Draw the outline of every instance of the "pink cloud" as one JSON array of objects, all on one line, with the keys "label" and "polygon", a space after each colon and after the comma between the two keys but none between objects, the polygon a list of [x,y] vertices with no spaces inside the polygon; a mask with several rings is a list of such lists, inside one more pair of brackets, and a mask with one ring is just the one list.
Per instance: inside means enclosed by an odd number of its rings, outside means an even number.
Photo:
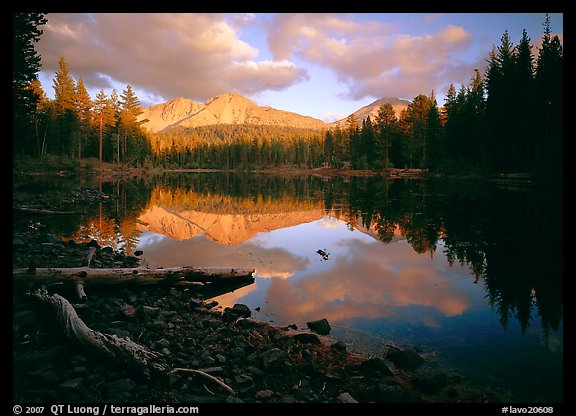
[{"label": "pink cloud", "polygon": [[250,15],[227,15],[194,13],[182,14],[158,13],[62,14],[48,14],[48,22],[37,48],[42,58],[42,71],[56,71],[59,57],[64,56],[72,73],[99,87],[106,83],[106,78],[144,90],[167,99],[182,96],[203,101],[225,91],[248,94],[269,89],[281,89],[306,79],[306,72],[285,60],[273,61],[256,59],[260,51],[239,38],[238,29],[251,21]]}]

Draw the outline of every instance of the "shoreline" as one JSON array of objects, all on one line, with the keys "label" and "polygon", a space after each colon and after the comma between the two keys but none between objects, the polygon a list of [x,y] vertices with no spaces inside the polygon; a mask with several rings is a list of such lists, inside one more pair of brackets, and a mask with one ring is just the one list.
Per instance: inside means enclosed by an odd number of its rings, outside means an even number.
[{"label": "shoreline", "polygon": [[563,178],[541,177],[525,172],[490,174],[478,174],[464,173],[460,174],[431,172],[426,169],[416,168],[388,168],[380,170],[368,170],[330,167],[314,168],[284,167],[256,169],[224,169],[202,168],[165,168],[155,167],[151,168],[131,167],[106,163],[102,166],[92,163],[95,167],[88,169],[84,166],[76,170],[55,170],[41,171],[35,170],[13,171],[13,176],[66,176],[114,178],[143,177],[151,174],[168,173],[225,173],[278,175],[285,177],[293,177],[310,175],[321,177],[368,177],[379,176],[391,179],[426,179],[465,182],[480,182],[491,183],[506,187],[540,187],[562,189],[563,185]]},{"label": "shoreline", "polygon": [[[90,329],[129,339],[157,353],[171,368],[188,368],[207,373],[232,388],[235,394],[230,394],[209,381],[183,373],[170,378],[145,380],[129,369],[101,359],[65,338],[44,308],[18,290],[13,291],[13,401],[66,402],[130,403],[137,402],[170,403],[495,403],[515,401],[508,394],[476,385],[449,369],[441,368],[434,358],[413,348],[401,349],[389,343],[384,354],[370,355],[348,350],[345,344],[307,328],[299,328],[294,325],[278,326],[252,319],[250,309],[240,304],[222,309],[208,298],[202,299],[191,289],[169,286],[156,288],[142,287],[98,290],[87,288],[88,299],[79,303],[70,292],[63,292]],[[113,261],[134,268],[138,259],[97,245],[95,241],[80,243],[58,241],[54,236],[35,234],[15,236],[13,245],[14,267],[25,267],[33,258],[36,266],[65,267],[82,266],[87,248],[95,248],[92,264],[108,267]]]}]

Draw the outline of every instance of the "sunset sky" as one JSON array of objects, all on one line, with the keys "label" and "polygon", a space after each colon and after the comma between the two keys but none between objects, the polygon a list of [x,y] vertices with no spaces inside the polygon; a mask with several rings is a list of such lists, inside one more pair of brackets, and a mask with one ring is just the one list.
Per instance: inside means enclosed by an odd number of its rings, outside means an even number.
[{"label": "sunset sky", "polygon": [[[41,83],[49,97],[54,98],[52,84],[60,56],[64,57],[74,79],[82,78],[92,98],[102,87],[108,95],[114,87],[119,93],[130,83],[144,107],[182,96],[202,103],[218,94],[230,92],[246,96],[256,103],[321,119],[328,122],[343,118],[363,106],[383,97],[396,97],[410,100],[419,94],[429,94],[434,89],[440,106],[444,103],[444,95],[451,81],[458,89],[462,83],[468,84],[476,67],[484,71],[491,46],[498,46],[504,30],[508,29],[513,45],[518,43],[525,28],[536,48],[541,41],[545,13],[443,14],[410,13],[402,14],[327,14],[319,13],[235,14],[89,13],[55,13],[47,15],[48,23],[41,28],[45,31],[36,47],[42,59]],[[563,38],[563,13],[551,13],[551,31]]]}]

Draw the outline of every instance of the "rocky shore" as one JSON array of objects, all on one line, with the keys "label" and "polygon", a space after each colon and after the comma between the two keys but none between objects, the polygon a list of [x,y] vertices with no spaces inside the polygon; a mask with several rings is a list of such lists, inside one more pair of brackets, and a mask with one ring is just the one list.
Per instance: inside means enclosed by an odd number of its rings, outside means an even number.
[{"label": "rocky shore", "polygon": [[[87,299],[80,303],[70,294],[63,293],[74,306],[79,316],[91,329],[131,340],[161,355],[171,369],[192,369],[198,372],[178,371],[167,377],[153,377],[148,380],[126,368],[102,359],[66,339],[57,326],[54,317],[26,293],[26,289],[14,286],[13,297],[13,402],[120,403],[344,403],[365,402],[388,403],[481,403],[512,401],[507,397],[488,388],[469,385],[468,381],[452,371],[439,367],[433,359],[414,349],[403,349],[390,345],[384,354],[372,356],[349,351],[345,345],[327,336],[329,323],[319,320],[319,327],[276,326],[251,319],[252,311],[241,303],[224,309],[211,299],[204,299],[193,290],[185,287],[139,287],[89,291]],[[93,251],[91,267],[136,267],[139,258],[98,245],[96,241],[81,243],[59,240],[55,236],[29,231],[13,236],[13,267],[81,267],[86,265],[86,253]],[[58,291],[57,285],[48,290]]]}]

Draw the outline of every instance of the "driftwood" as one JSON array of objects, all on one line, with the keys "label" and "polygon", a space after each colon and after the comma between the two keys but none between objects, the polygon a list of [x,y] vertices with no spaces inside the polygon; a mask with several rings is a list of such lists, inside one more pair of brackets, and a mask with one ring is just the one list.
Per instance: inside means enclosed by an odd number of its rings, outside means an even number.
[{"label": "driftwood", "polygon": [[146,378],[150,378],[152,369],[163,373],[167,372],[166,366],[161,361],[160,355],[126,338],[120,338],[115,335],[108,335],[91,329],[80,319],[72,305],[63,297],[57,294],[49,294],[45,289],[39,289],[31,293],[32,297],[46,305],[48,305],[55,315],[57,321],[67,339],[72,341],[84,348],[106,358],[125,365],[143,374]]},{"label": "driftwood", "polygon": [[174,368],[168,375],[170,376],[180,372],[190,373],[195,375],[199,375],[213,382],[222,388],[230,394],[233,395],[235,394],[234,390],[229,386],[223,382],[223,381],[212,375],[200,370],[184,368]]},{"label": "driftwood", "polygon": [[57,268],[13,269],[13,281],[15,286],[30,290],[40,287],[46,287],[59,284],[64,285],[74,286],[78,297],[81,300],[86,298],[85,288],[103,286],[136,286],[140,285],[175,286],[183,286],[198,285],[203,287],[208,284],[217,285],[232,286],[232,289],[224,288],[224,293],[234,290],[234,286],[241,287],[253,282],[254,269],[237,269],[221,267],[200,268],[196,267],[181,267],[150,269],[144,268],[122,268],[108,269],[80,267],[76,268]]},{"label": "driftwood", "polygon": [[150,269],[146,268],[99,268],[78,267],[74,268],[57,268],[13,269],[13,278],[39,282],[66,281],[82,279],[85,284],[109,284],[131,282],[142,284],[157,284],[163,280],[168,280],[172,284],[177,281],[184,281],[201,283],[218,282],[236,278],[251,277],[255,269],[220,267],[179,267]]},{"label": "driftwood", "polygon": [[234,395],[234,390],[220,379],[201,370],[182,368],[175,368],[171,370],[164,361],[161,355],[127,338],[120,338],[115,335],[109,335],[90,329],[77,314],[73,306],[63,297],[57,294],[50,294],[44,289],[39,289],[29,294],[35,299],[48,306],[54,312],[56,319],[66,338],[81,347],[111,361],[128,367],[136,371],[147,379],[154,377],[167,377],[171,380],[174,375],[179,372],[191,373],[212,381],[228,393]]}]

